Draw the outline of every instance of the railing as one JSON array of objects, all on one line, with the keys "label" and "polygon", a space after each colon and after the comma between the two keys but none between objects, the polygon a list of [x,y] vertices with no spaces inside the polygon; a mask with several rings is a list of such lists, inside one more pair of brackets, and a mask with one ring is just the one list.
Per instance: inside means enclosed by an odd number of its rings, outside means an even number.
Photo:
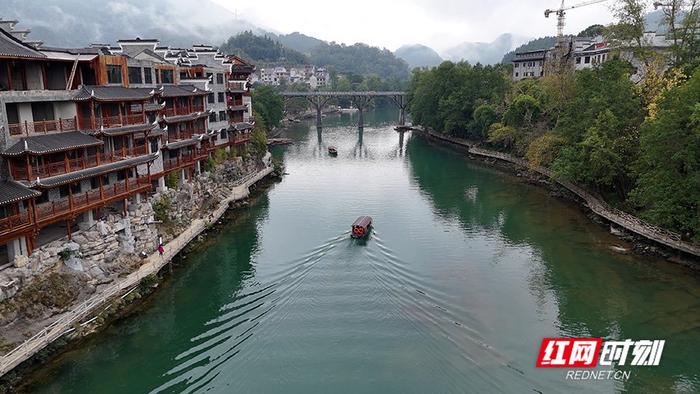
[{"label": "railing", "polygon": [[23,225],[29,224],[31,220],[28,210],[17,214],[0,219],[0,234],[5,234],[11,232],[17,228]]},{"label": "railing", "polygon": [[180,106],[171,108],[167,108],[163,111],[165,115],[170,117],[180,115],[188,115],[197,112],[204,112],[204,104],[194,105],[190,107],[188,106]]},{"label": "railing", "polygon": [[247,83],[243,81],[227,81],[226,86],[228,90],[241,93],[246,91],[247,90],[246,85]]},{"label": "railing", "polygon": [[61,118],[54,120],[35,121],[33,122],[26,121],[19,123],[9,124],[8,127],[10,135],[15,136],[21,135],[42,134],[57,132],[73,131],[77,130],[76,119],[75,117],[66,119]]},{"label": "railing", "polygon": [[71,195],[62,199],[48,202],[36,205],[37,216],[40,222],[49,221],[55,217],[67,213],[76,211],[96,203],[117,197],[126,197],[135,192],[139,191],[141,187],[150,186],[149,177],[128,178],[128,186],[126,180],[116,182],[110,185],[103,186],[97,189],[92,189],[88,191]]},{"label": "railing", "polygon": [[191,164],[195,162],[197,156],[193,153],[187,153],[177,157],[163,160],[163,167],[165,171],[173,169],[178,168],[185,165]]},{"label": "railing", "polygon": [[[94,125],[96,129],[102,127],[107,128],[134,125],[139,125],[147,122],[142,114],[130,114],[132,115],[110,116],[94,117]],[[83,128],[93,128],[93,117],[80,117],[80,123]]]},{"label": "railing", "polygon": [[146,144],[136,147],[119,149],[105,154],[100,152],[94,155],[76,158],[58,162],[47,163],[31,167],[31,179],[29,177],[29,172],[27,167],[23,167],[13,166],[11,173],[15,180],[32,180],[37,177],[44,178],[63,174],[88,168],[96,167],[98,165],[114,162],[128,156],[140,156],[148,153]]}]

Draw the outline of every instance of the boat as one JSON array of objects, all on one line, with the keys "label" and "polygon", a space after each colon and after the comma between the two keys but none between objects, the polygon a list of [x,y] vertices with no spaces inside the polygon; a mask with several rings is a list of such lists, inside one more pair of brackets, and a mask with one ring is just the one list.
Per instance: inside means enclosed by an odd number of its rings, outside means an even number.
[{"label": "boat", "polygon": [[332,156],[337,156],[338,153],[336,147],[332,146],[329,146],[328,149],[328,153]]},{"label": "boat", "polygon": [[340,113],[344,113],[346,114],[351,113],[355,113],[359,111],[358,108],[354,108],[352,107],[350,108],[341,108],[339,109]]},{"label": "boat", "polygon": [[372,227],[372,218],[369,216],[359,216],[352,225],[351,230],[351,237],[357,239],[362,238],[368,235]]}]

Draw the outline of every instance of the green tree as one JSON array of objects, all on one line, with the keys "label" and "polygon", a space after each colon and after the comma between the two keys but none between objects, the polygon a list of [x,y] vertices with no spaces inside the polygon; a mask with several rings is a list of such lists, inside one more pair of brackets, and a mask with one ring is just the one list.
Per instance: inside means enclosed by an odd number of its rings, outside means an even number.
[{"label": "green tree", "polygon": [[638,177],[635,188],[630,197],[640,210],[642,217],[661,226],[684,233],[688,237],[694,237],[697,241],[700,230],[700,68],[688,82],[669,90],[659,105],[658,118],[648,121],[642,128],[640,146],[640,156],[636,166]]},{"label": "green tree", "polygon": [[284,101],[281,95],[272,86],[261,86],[254,89],[252,99],[253,109],[256,119],[260,118],[268,129],[278,126],[284,115]]},{"label": "green tree", "polygon": [[251,146],[252,154],[258,159],[263,157],[267,151],[267,140],[266,131],[264,125],[260,125],[256,124],[256,126],[253,130],[251,134]]}]

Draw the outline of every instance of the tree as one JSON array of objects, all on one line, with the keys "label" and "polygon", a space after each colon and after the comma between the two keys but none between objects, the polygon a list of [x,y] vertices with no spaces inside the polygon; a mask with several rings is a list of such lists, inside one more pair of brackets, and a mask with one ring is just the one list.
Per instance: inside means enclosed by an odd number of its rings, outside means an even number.
[{"label": "tree", "polygon": [[638,177],[635,188],[631,194],[631,200],[636,203],[642,217],[661,226],[681,232],[688,237],[698,239],[700,228],[700,68],[689,81],[668,91],[659,105],[659,112],[656,118],[647,122],[642,128],[640,142],[640,155],[635,167]]},{"label": "tree", "polygon": [[256,126],[253,130],[251,134],[251,144],[252,152],[255,157],[259,159],[265,155],[267,151],[267,139],[265,127],[263,124],[257,124],[256,122]]},{"label": "tree", "polygon": [[617,60],[611,60],[594,69],[577,72],[574,85],[575,94],[573,99],[567,103],[553,131],[564,140],[563,148],[552,165],[556,173],[565,178],[592,186],[603,193],[613,191],[620,199],[624,199],[633,182],[631,165],[636,159],[640,125],[644,119],[644,107],[634,85],[629,79],[631,70],[628,63]]},{"label": "tree", "polygon": [[603,35],[605,32],[605,28],[603,25],[599,24],[595,24],[588,27],[582,31],[578,33],[577,37],[594,37],[599,35]]},{"label": "tree", "polygon": [[253,111],[256,117],[262,119],[268,130],[278,126],[283,116],[284,110],[284,101],[280,94],[271,86],[259,86],[253,92],[252,100],[253,106]]}]

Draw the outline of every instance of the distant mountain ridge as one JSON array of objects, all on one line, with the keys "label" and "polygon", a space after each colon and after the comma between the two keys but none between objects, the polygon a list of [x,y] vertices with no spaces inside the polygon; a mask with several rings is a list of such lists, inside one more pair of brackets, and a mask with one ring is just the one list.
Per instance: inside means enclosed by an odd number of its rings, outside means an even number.
[{"label": "distant mountain ridge", "polygon": [[464,60],[470,63],[493,64],[499,63],[506,53],[529,41],[531,38],[516,35],[509,33],[500,34],[494,41],[488,43],[482,42],[466,42],[459,44],[444,51],[443,55],[448,59],[454,61],[459,61]]},{"label": "distant mountain ridge", "polygon": [[174,8],[169,0],[151,0],[146,2],[139,0],[108,0],[97,3],[93,6],[86,6],[85,0],[1,0],[0,5],[0,15],[5,19],[17,19],[20,23],[18,27],[32,29],[31,39],[44,41],[46,46],[80,47],[95,43],[106,43],[115,44],[118,39],[141,37],[160,39],[163,44],[178,47],[186,47],[201,43],[218,45],[230,36],[239,32],[250,30],[257,34],[265,33],[263,29],[245,21],[237,19],[233,13],[209,0],[203,0],[195,2],[181,2]]},{"label": "distant mountain ridge", "polygon": [[427,46],[419,44],[414,44],[412,45],[405,45],[397,49],[394,53],[397,57],[406,61],[411,68],[420,67],[430,67],[438,65],[443,62],[442,57],[433,49]]}]

